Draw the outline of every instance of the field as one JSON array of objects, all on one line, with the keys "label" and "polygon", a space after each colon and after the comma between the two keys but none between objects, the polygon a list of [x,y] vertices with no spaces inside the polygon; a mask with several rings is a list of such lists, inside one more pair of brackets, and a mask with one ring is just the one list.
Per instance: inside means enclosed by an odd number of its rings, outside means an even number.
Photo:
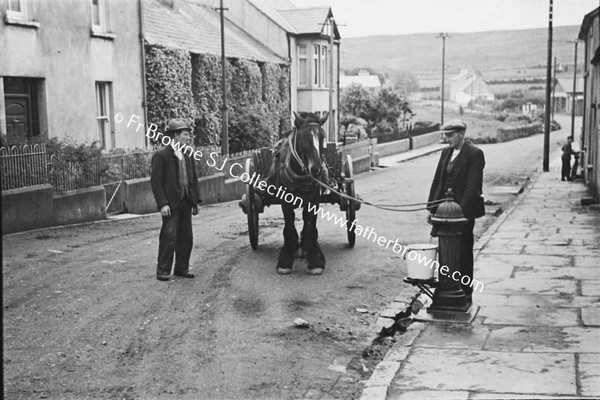
[{"label": "field", "polygon": [[[467,125],[467,136],[477,143],[484,143],[492,141],[496,139],[498,129],[523,124],[514,117],[507,118],[505,121],[500,121],[495,118],[495,114],[490,114],[477,110],[472,111],[468,109],[464,109],[464,114],[461,116],[455,103],[446,102],[444,109],[444,121],[446,122],[458,118],[464,121]],[[416,114],[413,120],[415,122],[422,121],[439,122],[441,117],[441,106],[439,102],[425,101],[417,102],[411,104],[412,109]]]}]

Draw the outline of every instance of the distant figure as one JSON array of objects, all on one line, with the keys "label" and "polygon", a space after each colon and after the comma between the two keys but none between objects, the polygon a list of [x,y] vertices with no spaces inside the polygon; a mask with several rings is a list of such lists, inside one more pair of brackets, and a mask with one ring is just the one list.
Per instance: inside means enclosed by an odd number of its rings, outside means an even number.
[{"label": "distant figure", "polygon": [[567,143],[563,145],[562,150],[562,154],[561,156],[562,162],[561,181],[571,181],[571,157],[573,153],[572,146],[573,137],[570,135],[567,139]]}]

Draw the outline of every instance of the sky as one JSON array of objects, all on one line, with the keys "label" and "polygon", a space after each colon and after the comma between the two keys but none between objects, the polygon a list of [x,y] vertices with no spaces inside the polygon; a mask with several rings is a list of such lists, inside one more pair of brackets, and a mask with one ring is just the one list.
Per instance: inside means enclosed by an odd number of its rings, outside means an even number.
[{"label": "sky", "polygon": [[[339,30],[343,38],[377,35],[389,35],[434,32],[475,32],[495,30],[511,30],[548,27],[549,0],[338,0],[291,0],[297,7],[309,7],[316,6],[331,7],[336,21],[340,25]],[[585,15],[600,6],[600,0],[553,0],[554,15],[553,26],[580,25]]]}]

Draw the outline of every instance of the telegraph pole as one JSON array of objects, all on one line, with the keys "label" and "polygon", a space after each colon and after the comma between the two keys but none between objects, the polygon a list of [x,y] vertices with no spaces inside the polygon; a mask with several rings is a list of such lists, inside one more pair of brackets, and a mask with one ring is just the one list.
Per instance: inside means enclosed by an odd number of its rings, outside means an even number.
[{"label": "telegraph pole", "polygon": [[444,97],[445,75],[445,40],[451,36],[447,33],[440,33],[438,37],[442,38],[443,42],[442,63],[442,72],[441,95],[441,125],[445,124],[444,123]]},{"label": "telegraph pole", "polygon": [[221,40],[221,50],[222,72],[221,84],[222,88],[222,105],[221,109],[222,115],[222,155],[227,156],[229,150],[228,147],[228,117],[226,95],[226,77],[227,69],[226,64],[225,47],[224,24],[224,12],[226,9],[223,4],[223,0],[220,0],[220,18]]},{"label": "telegraph pole", "polygon": [[329,44],[330,48],[329,77],[329,140],[331,142],[337,142],[337,136],[335,132],[335,121],[333,115],[334,82],[334,50],[333,52],[334,44],[334,20],[331,16],[329,25],[330,27]]},{"label": "telegraph pole", "polygon": [[552,107],[551,121],[553,121],[556,107],[556,98],[555,94],[557,82],[556,79],[557,59],[558,58],[554,57],[554,67],[552,85],[552,93],[551,97]]},{"label": "telegraph pole", "polygon": [[576,90],[577,68],[577,59],[578,43],[578,39],[575,39],[570,42],[573,42],[575,46],[574,59],[574,65],[573,88],[572,106],[571,115],[571,136],[575,137],[574,136],[575,111],[576,105]]},{"label": "telegraph pole", "polygon": [[544,144],[543,153],[543,172],[549,172],[549,152],[550,130],[551,84],[552,54],[552,37],[553,31],[552,27],[553,13],[553,0],[549,0],[549,11],[548,34],[548,44],[547,65],[546,88],[546,93],[545,104],[546,102],[545,119]]}]

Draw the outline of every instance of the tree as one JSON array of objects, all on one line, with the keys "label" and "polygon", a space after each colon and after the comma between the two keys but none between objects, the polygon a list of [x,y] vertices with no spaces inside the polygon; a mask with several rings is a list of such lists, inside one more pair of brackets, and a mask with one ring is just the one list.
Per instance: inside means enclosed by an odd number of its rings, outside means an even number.
[{"label": "tree", "polygon": [[341,102],[340,107],[342,114],[350,115],[367,120],[367,121],[372,119],[373,107],[373,97],[370,92],[360,85],[356,84],[353,84],[343,91],[340,101]]}]

